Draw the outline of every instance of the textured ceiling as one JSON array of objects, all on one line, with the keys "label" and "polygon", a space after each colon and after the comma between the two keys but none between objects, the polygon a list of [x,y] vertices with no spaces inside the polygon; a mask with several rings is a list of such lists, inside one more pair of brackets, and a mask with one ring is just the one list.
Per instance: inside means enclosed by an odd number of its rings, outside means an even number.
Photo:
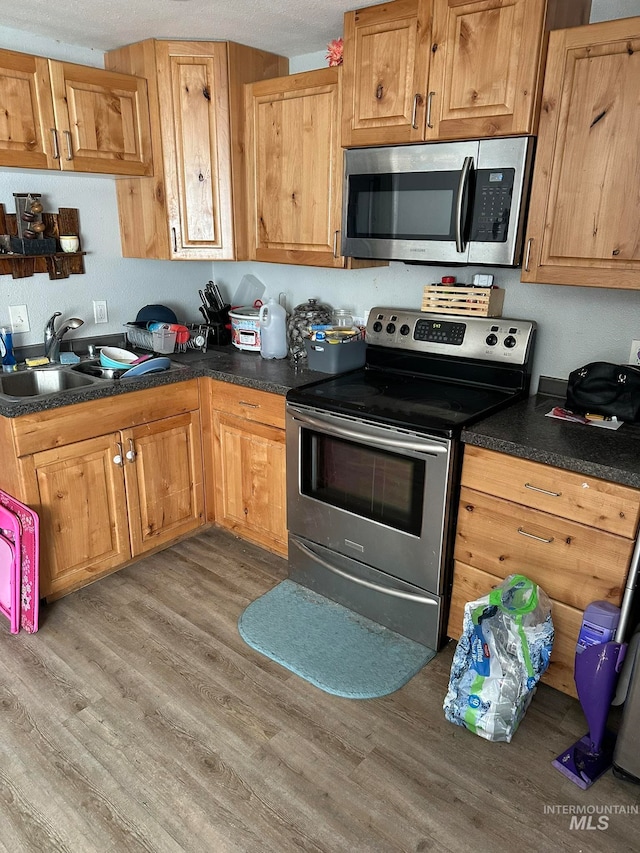
[{"label": "textured ceiling", "polygon": [[0,25],[51,38],[65,43],[104,51],[150,37],[231,40],[292,57],[323,50],[329,40],[342,35],[344,11],[368,4],[343,0],[229,0],[97,0],[1,0]]}]

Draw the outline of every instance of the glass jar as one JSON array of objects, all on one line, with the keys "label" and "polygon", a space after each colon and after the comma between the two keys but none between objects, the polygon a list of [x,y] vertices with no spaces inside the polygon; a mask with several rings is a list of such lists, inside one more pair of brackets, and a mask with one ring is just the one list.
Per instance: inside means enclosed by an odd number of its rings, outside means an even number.
[{"label": "glass jar", "polygon": [[339,328],[351,328],[353,325],[353,316],[347,309],[336,309],[333,313],[333,317],[332,319],[333,325]]},{"label": "glass jar", "polygon": [[306,359],[307,355],[304,345],[305,338],[309,338],[311,333],[311,326],[318,325],[330,325],[332,321],[332,308],[319,302],[317,298],[311,298],[295,307],[287,322],[287,332],[288,354],[293,360]]}]

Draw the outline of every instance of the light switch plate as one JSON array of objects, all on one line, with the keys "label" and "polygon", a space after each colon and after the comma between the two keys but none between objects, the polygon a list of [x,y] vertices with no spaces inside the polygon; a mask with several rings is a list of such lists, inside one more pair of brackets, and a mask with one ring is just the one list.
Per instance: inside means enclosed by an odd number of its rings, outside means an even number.
[{"label": "light switch plate", "polygon": [[30,331],[30,327],[27,309],[27,305],[14,305],[9,307],[9,315],[13,333],[22,333]]}]

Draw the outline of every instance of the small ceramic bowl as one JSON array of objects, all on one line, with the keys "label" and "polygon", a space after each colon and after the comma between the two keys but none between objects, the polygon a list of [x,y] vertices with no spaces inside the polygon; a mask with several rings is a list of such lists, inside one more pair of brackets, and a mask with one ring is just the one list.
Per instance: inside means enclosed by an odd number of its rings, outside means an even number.
[{"label": "small ceramic bowl", "polygon": [[100,354],[100,362],[103,367],[121,369],[125,369],[139,358],[134,352],[116,347],[102,347]]}]

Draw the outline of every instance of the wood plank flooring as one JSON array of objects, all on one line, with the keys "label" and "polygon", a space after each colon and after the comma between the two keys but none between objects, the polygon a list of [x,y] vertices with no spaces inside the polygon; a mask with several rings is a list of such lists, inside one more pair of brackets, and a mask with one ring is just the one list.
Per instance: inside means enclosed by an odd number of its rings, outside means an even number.
[{"label": "wood plank flooring", "polygon": [[550,761],[586,729],[578,702],[542,685],[511,744],[493,744],[445,721],[442,710],[453,648],[445,649],[401,690],[383,699],[359,701],[331,697],[247,647],[237,633],[236,620],[246,605],[286,576],[286,561],[213,528],[45,607],[38,634],[11,636],[4,620],[0,625],[0,850],[15,853],[136,851],[210,853],[233,851],[390,851],[470,851],[638,851],[640,815],[610,814],[607,830],[570,829],[570,815],[548,813],[553,806],[638,806],[640,789],[608,774],[585,793],[552,769]]}]

